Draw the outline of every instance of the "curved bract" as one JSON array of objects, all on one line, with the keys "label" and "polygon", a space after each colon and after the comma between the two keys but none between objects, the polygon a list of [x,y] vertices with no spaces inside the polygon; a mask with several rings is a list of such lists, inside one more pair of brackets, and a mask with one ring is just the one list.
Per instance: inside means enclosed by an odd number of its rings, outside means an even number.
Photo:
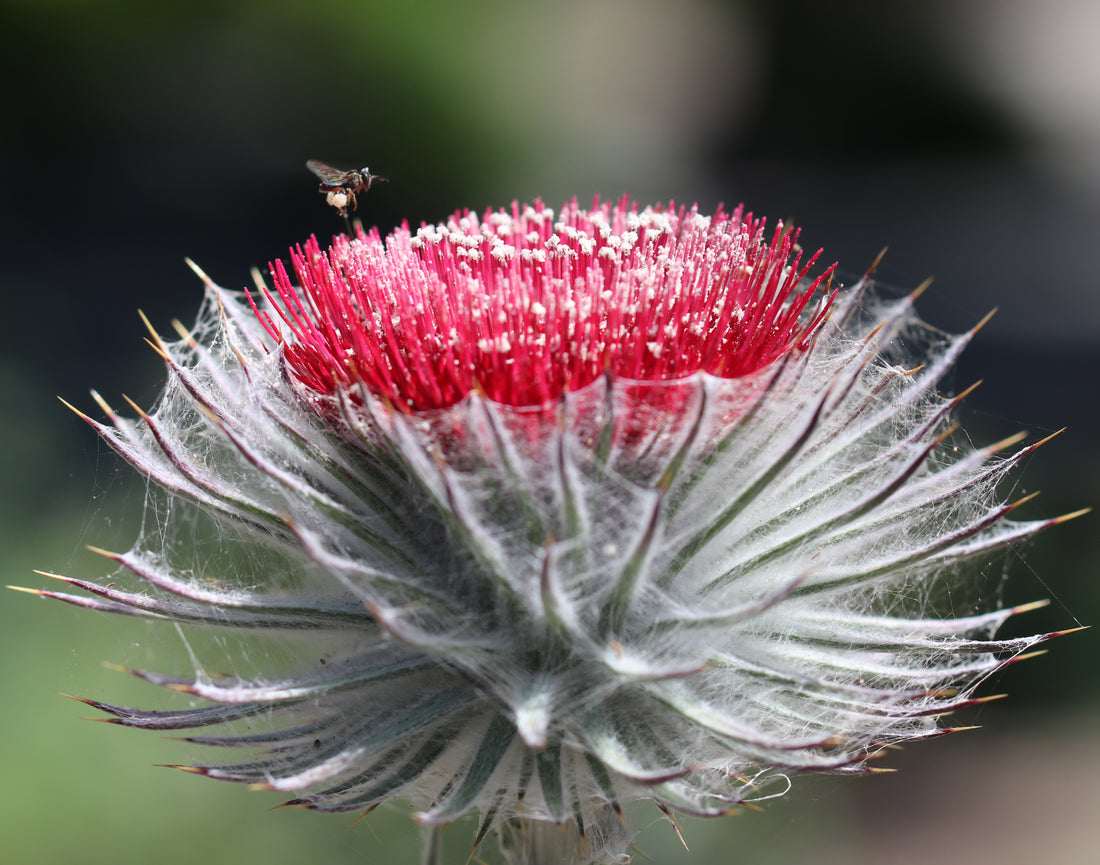
[{"label": "curved bract", "polygon": [[[1000,550],[1057,521],[1011,522],[996,485],[1035,445],[1002,459],[998,446],[974,451],[951,436],[954,399],[937,395],[937,385],[974,332],[948,337],[920,323],[909,299],[878,303],[865,280],[833,299],[788,262],[790,233],[761,244],[762,226],[750,221],[727,241],[775,277],[734,285],[737,267],[709,267],[701,281],[677,283],[696,317],[638,312],[607,340],[593,335],[624,302],[616,292],[647,284],[639,262],[603,273],[593,295],[605,300],[581,314],[588,265],[552,279],[553,257],[521,273],[515,249],[497,274],[437,264],[466,242],[424,252],[398,232],[386,242],[341,238],[327,255],[311,245],[297,255],[300,290],[279,270],[275,289],[250,299],[207,283],[207,300],[193,333],[161,348],[170,371],[167,390],[153,413],[93,424],[113,448],[168,495],[131,552],[111,555],[135,580],[99,584],[69,579],[91,596],[42,592],[83,606],[215,631],[218,656],[189,678],[136,674],[197,699],[187,708],[151,711],[93,702],[123,726],[194,731],[214,756],[190,772],[290,793],[292,804],[330,812],[364,810],[398,796],[415,802],[426,824],[443,825],[474,809],[514,861],[622,861],[630,834],[618,823],[623,802],[649,799],[665,810],[715,816],[786,791],[791,773],[860,773],[885,746],[943,734],[938,717],[977,700],[974,689],[993,672],[1051,634],[999,641],[995,631],[1016,610],[995,608],[996,584],[974,585],[971,576]],[[632,231],[619,207],[598,218],[567,204],[574,246]],[[713,243],[712,225],[680,210],[666,247],[691,255]],[[734,337],[729,318],[713,312],[727,290],[765,326],[757,338]],[[432,292],[404,295],[416,262],[434,262]],[[543,315],[552,349],[540,356],[534,320],[555,298],[560,314]],[[505,352],[492,312],[517,311]],[[500,224],[488,217],[475,225],[489,254]],[[657,352],[631,349],[659,319]],[[279,646],[232,654],[230,636]],[[561,359],[567,335],[585,342],[589,350]],[[190,540],[204,520],[217,549]],[[654,304],[672,290],[667,265]],[[695,341],[672,361],[685,332]],[[550,219],[544,232],[570,240]]]}]

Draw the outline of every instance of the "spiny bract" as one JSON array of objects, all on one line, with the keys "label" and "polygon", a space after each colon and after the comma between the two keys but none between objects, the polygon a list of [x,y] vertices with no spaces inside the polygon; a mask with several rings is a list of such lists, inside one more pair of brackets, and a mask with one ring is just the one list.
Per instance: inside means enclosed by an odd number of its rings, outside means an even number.
[{"label": "spiny bract", "polygon": [[457,215],[442,225],[338,238],[327,252],[312,241],[292,254],[298,288],[280,262],[273,283],[248,296],[206,283],[206,302],[193,331],[160,348],[170,379],[156,410],[131,422],[104,406],[111,424],[91,423],[120,454],[168,495],[151,503],[147,528],[106,585],[63,577],[92,596],[38,592],[95,609],[148,617],[218,634],[192,676],[136,675],[198,699],[185,708],[152,711],[88,701],[125,726],[159,730],[215,728],[193,739],[222,757],[189,770],[292,794],[291,803],[325,812],[362,811],[399,796],[417,804],[421,822],[434,828],[479,811],[478,843],[494,830],[504,855],[517,862],[627,862],[623,802],[648,799],[663,811],[715,816],[786,791],[792,772],[860,773],[883,747],[945,733],[936,718],[973,702],[979,682],[1048,635],[998,641],[994,632],[1018,609],[990,609],[995,586],[972,578],[998,551],[1057,521],[1013,522],[995,487],[1033,446],[997,459],[1002,444],[976,451],[950,437],[953,399],[937,395],[937,385],[974,332],[950,337],[919,322],[910,299],[874,301],[867,278],[837,295],[802,262],[794,233],[742,215],[637,206],[602,203]]}]

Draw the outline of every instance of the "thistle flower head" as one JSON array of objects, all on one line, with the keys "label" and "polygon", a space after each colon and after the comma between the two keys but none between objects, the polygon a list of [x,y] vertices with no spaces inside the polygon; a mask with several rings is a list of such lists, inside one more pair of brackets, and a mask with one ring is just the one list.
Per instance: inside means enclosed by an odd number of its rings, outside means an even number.
[{"label": "thistle flower head", "polygon": [[284,348],[288,364],[301,383],[327,395],[359,385],[411,413],[453,406],[474,390],[495,404],[546,408],[603,376],[642,381],[681,379],[698,372],[734,379],[758,371],[805,342],[824,317],[825,304],[819,302],[812,316],[803,315],[822,277],[796,295],[795,290],[818,256],[801,268],[801,252],[794,252],[797,234],[778,228],[767,242],[763,221],[719,212],[712,217],[672,206],[638,211],[625,197],[615,207],[597,202],[587,211],[569,202],[559,215],[542,204],[477,215],[465,211],[439,226],[423,226],[413,235],[405,226],[382,241],[376,230],[353,241],[338,236],[328,254],[313,240],[292,254],[293,269],[306,295],[300,296],[281,261],[274,266],[279,322],[260,312],[273,337],[282,344],[285,328],[293,337]]},{"label": "thistle flower head", "polygon": [[[974,332],[948,337],[917,320],[910,299],[876,302],[865,280],[834,297],[790,232],[736,212],[705,217],[689,208],[639,208],[628,202],[457,214],[441,225],[337,238],[327,251],[313,239],[273,268],[274,285],[245,296],[207,283],[207,300],[194,331],[160,347],[170,380],[157,409],[133,422],[108,410],[103,438],[168,494],[132,550],[110,555],[140,586],[66,579],[92,596],[39,592],[88,607],[217,632],[216,657],[182,679],[142,670],[135,674],[195,698],[186,708],[154,711],[93,702],[122,725],[153,729],[213,729],[195,738],[216,756],[189,771],[291,793],[291,804],[329,812],[365,810],[396,797],[414,801],[424,825],[440,827],[473,810],[512,862],[626,862],[622,804],[646,799],[663,811],[716,816],[785,791],[792,773],[860,773],[884,746],[942,734],[937,718],[973,701],[981,681],[1048,635],[1004,640],[994,634],[1015,609],[996,609],[970,579],[999,550],[1056,521],[1011,522],[996,485],[1031,447],[998,459],[1003,444],[974,451],[950,440],[953,398],[937,395],[937,385]],[[234,634],[270,647],[231,650]]]}]

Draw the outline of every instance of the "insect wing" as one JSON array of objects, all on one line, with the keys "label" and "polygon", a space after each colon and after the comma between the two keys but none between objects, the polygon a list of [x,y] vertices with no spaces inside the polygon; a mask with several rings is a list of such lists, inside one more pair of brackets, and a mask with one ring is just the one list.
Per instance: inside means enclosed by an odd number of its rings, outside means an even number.
[{"label": "insect wing", "polygon": [[323,182],[335,186],[343,186],[349,182],[349,172],[339,169],[318,160],[312,159],[307,161],[306,166],[311,172]]}]

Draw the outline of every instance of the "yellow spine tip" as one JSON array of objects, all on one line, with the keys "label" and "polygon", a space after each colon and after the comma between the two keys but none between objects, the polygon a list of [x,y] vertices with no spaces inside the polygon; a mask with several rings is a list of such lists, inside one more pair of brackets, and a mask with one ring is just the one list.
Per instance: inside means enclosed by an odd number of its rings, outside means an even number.
[{"label": "yellow spine tip", "polygon": [[191,345],[195,345],[196,343],[191,333],[183,324],[179,319],[173,319],[171,323],[172,326],[181,339]]},{"label": "yellow spine tip", "polygon": [[83,419],[89,420],[88,416],[80,410],[78,409],[62,397],[58,396],[58,400],[66,407]]},{"label": "yellow spine tip", "polygon": [[32,588],[13,585],[6,585],[6,588],[15,591],[33,595],[42,596],[43,594],[42,590]]},{"label": "yellow spine tip", "polygon": [[161,358],[163,360],[167,361],[169,357],[166,351],[158,341],[155,341],[147,337],[145,341]]},{"label": "yellow spine tip", "polygon": [[1044,608],[1050,605],[1050,599],[1044,599],[1020,605],[1011,609],[1011,615],[1017,615],[1033,611]]},{"label": "yellow spine tip", "polygon": [[207,274],[189,257],[185,257],[184,261],[187,265],[198,277],[204,284],[212,286],[213,282]]},{"label": "yellow spine tip", "polygon": [[[987,446],[986,445],[985,451],[990,454],[996,453],[1013,446],[1023,441],[1027,436],[1026,432],[1021,431]],[[1034,448],[1036,444],[1029,447]]]},{"label": "yellow spine tip", "polygon": [[1091,629],[1091,626],[1081,626],[1074,628],[1066,629],[1054,632],[1049,635],[1051,639]]},{"label": "yellow spine tip", "polygon": [[93,389],[89,392],[93,399],[103,412],[110,418],[114,418],[115,414],[113,409],[102,396],[99,392]]},{"label": "yellow spine tip", "polygon": [[147,422],[149,421],[149,417],[145,411],[133,400],[127,395],[123,394],[123,398],[126,402],[138,415],[143,420]]},{"label": "yellow spine tip", "polygon": [[62,575],[38,570],[35,570],[34,573],[47,578],[56,580],[71,584],[74,582],[72,578]]},{"label": "yellow spine tip", "polygon": [[948,439],[958,431],[961,425],[958,423],[953,423],[937,436],[935,441],[935,445],[941,444]]},{"label": "yellow spine tip", "polygon": [[976,334],[998,313],[998,308],[994,307],[975,325],[971,328],[969,332],[971,336]]},{"label": "yellow spine tip", "polygon": [[1024,505],[1038,497],[1041,492],[1037,490],[1016,500],[1008,505],[1007,506],[1007,510],[1014,510]]},{"label": "yellow spine tip", "polygon": [[952,401],[953,404],[957,404],[964,400],[983,384],[984,380],[980,379],[970,385],[954,397]]},{"label": "yellow spine tip", "polygon": [[1034,450],[1055,438],[1059,436],[1066,431],[1067,427],[1063,427],[1039,440],[1030,446],[1030,450]]},{"label": "yellow spine tip", "polygon": [[864,279],[870,278],[875,272],[888,251],[888,247],[883,247],[880,252],[879,252],[865,272]]},{"label": "yellow spine tip", "polygon": [[921,297],[933,283],[935,277],[928,277],[913,290],[909,295],[910,303],[915,301]]},{"label": "yellow spine tip", "polygon": [[1086,507],[1070,513],[1053,518],[1050,522],[1051,525],[1058,525],[1088,514],[1092,511],[1092,507]]},{"label": "yellow spine tip", "polygon": [[146,339],[146,342],[150,344],[157,353],[166,358],[166,356],[162,340],[143,311],[139,309],[138,314],[142,322],[148,331],[151,337]]},{"label": "yellow spine tip", "polygon": [[1012,663],[1015,663],[1031,659],[1032,658],[1047,654],[1048,650],[1044,649],[1040,649],[1014,656],[1011,660]]}]

